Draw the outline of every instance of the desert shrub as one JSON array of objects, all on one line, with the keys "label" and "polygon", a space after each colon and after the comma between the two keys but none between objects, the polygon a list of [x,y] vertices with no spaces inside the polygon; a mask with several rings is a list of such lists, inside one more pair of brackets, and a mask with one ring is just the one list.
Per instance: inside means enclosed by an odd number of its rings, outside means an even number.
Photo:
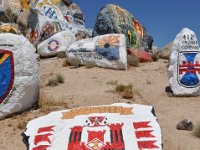
[{"label": "desert shrub", "polygon": [[133,92],[132,87],[130,88],[125,88],[125,89],[122,94],[122,97],[126,99],[130,99],[134,97],[134,96]]},{"label": "desert shrub", "polygon": [[70,66],[69,65],[69,64],[67,60],[68,59],[64,59],[63,64],[62,62],[62,67]]},{"label": "desert shrub", "polygon": [[62,83],[64,83],[64,79],[63,75],[59,74],[56,75],[56,76],[58,83],[64,84]]},{"label": "desert shrub", "polygon": [[140,66],[139,65],[139,59],[133,54],[129,55],[127,57],[128,64],[131,66],[136,67]]},{"label": "desert shrub", "polygon": [[193,131],[193,135],[199,138],[200,138],[200,123],[198,123],[195,127]]},{"label": "desert shrub", "polygon": [[117,85],[115,89],[115,91],[120,93],[121,94],[123,98],[128,99],[129,99],[133,98],[134,94],[133,93],[133,86],[129,84],[130,85],[126,85],[120,84],[121,85]]},{"label": "desert shrub", "polygon": [[79,60],[75,58],[72,58],[68,59],[69,64],[74,67],[76,68],[80,67],[81,63],[80,60]]},{"label": "desert shrub", "polygon": [[65,52],[58,52],[56,56],[59,58],[66,58]]},{"label": "desert shrub", "polygon": [[51,112],[53,108],[60,106],[66,108],[68,107],[68,103],[67,103],[65,98],[61,96],[61,97],[55,99],[53,95],[49,94],[51,95],[46,95],[48,94],[44,91],[40,91],[40,97],[38,101],[38,105],[42,112],[46,112],[47,113]]},{"label": "desert shrub", "polygon": [[109,81],[105,84],[112,85],[117,85],[118,83],[118,81],[116,80],[114,81]]},{"label": "desert shrub", "polygon": [[153,53],[155,54],[152,54],[152,57],[153,61],[157,62],[159,59],[159,57],[157,53]]},{"label": "desert shrub", "polygon": [[56,77],[51,77],[53,78],[50,78],[47,84],[47,86],[49,86],[54,87],[58,85],[58,81]]}]

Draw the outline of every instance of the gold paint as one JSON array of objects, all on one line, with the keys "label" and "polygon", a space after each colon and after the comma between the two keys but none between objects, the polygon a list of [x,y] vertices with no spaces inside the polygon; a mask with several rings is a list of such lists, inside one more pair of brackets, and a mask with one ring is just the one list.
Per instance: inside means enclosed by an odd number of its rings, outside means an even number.
[{"label": "gold paint", "polygon": [[6,54],[0,59],[0,65],[6,60],[9,56],[10,55]]},{"label": "gold paint", "polygon": [[104,106],[106,107],[94,107],[80,108],[74,109],[67,112],[62,112],[62,119],[71,119],[75,117],[75,116],[82,115],[88,115],[94,113],[119,113],[121,115],[131,115],[133,114],[132,110],[133,109],[129,107],[113,106],[108,107]]}]

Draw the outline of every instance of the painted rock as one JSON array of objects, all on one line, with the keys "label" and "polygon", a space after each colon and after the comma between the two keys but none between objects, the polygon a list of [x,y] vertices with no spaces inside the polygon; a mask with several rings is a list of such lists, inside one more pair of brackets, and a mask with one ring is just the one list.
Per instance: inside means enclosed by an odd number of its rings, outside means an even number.
[{"label": "painted rock", "polygon": [[127,69],[127,60],[126,43],[125,36],[122,34],[107,34],[109,35],[98,36],[94,38],[81,40],[76,42],[71,45],[70,46],[66,52],[67,57],[68,61],[72,64],[74,60],[76,60],[81,63],[79,64],[85,65],[93,63],[93,65],[94,65],[107,68],[118,69]]},{"label": "painted rock", "polygon": [[55,34],[49,38],[38,45],[37,49],[38,53],[42,56],[53,56],[57,54],[59,52],[63,52],[61,51],[65,52],[66,50],[70,45],[71,44],[76,41],[74,34],[73,34],[69,31],[64,31],[60,32],[56,34]]},{"label": "painted rock", "polygon": [[8,24],[1,24],[0,22],[0,33],[10,33],[17,34],[21,34],[19,30],[17,29],[16,25]]},{"label": "painted rock", "polygon": [[30,41],[32,44],[36,45],[47,39],[56,33],[62,31],[66,31],[70,30],[77,38],[77,40],[86,38],[90,37],[88,32],[85,28],[85,18],[82,11],[81,10],[75,3],[70,3],[70,5],[66,5],[67,1],[51,0],[39,0],[36,5],[35,9],[31,9],[31,13],[28,18],[29,29],[28,32],[27,37]]},{"label": "painted rock", "polygon": [[195,33],[189,29],[185,28],[176,36],[176,38],[173,43],[170,57],[169,76],[169,83],[174,95],[179,96],[196,96],[200,94],[200,53],[199,44]]},{"label": "painted rock", "polygon": [[20,112],[31,107],[36,101],[38,97],[39,91],[39,82],[38,67],[36,58],[35,49],[25,37],[21,35],[17,35],[8,33],[4,34],[0,34],[0,91],[0,119],[8,115],[18,112]]},{"label": "painted rock", "polygon": [[[103,8],[101,10],[97,17],[93,33],[93,36],[96,36],[101,35],[114,33],[125,34],[126,39],[128,48],[137,48],[142,46],[142,42],[144,35],[144,31],[142,26],[134,16],[126,10],[117,5],[112,4],[108,4]],[[145,33],[147,33],[146,31],[145,29]]]},{"label": "painted rock", "polygon": [[24,26],[27,26],[27,18],[29,14],[29,10],[30,6],[29,8],[28,0],[3,0],[1,6],[3,10],[6,15],[10,20],[11,21],[15,23],[19,23]]},{"label": "painted rock", "polygon": [[132,105],[120,103],[118,104],[78,108],[64,111],[53,112],[46,116],[41,117],[33,120],[28,123],[27,128],[23,136],[24,140],[29,150],[43,149],[54,150],[110,150],[114,149],[127,150],[132,150],[151,149],[162,150],[162,145],[161,130],[155,116],[153,107],[151,106],[136,105],[132,103]]}]

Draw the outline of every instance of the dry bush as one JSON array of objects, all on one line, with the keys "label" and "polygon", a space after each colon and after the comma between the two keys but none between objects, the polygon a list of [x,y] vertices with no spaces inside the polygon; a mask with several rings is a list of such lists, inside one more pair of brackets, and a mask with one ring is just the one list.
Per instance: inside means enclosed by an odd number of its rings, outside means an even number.
[{"label": "dry bush", "polygon": [[152,57],[153,61],[157,62],[159,59],[159,57],[157,53],[153,53],[155,54],[152,54]]},{"label": "dry bush", "polygon": [[21,130],[26,128],[26,122],[24,121],[20,122],[19,122],[17,126],[17,128]]},{"label": "dry bush", "polygon": [[59,84],[60,82],[62,85],[65,81],[63,75],[59,74],[56,75],[56,77]]},{"label": "dry bush", "polygon": [[118,86],[117,84],[115,88],[115,92],[116,92],[120,93],[123,98],[128,99],[132,99],[134,97],[133,90],[133,86],[129,84],[130,85],[126,85],[120,84]]},{"label": "dry bush", "polygon": [[131,66],[135,67],[139,67],[139,59],[133,54],[127,56],[128,65]]},{"label": "dry bush", "polygon": [[116,80],[114,81],[109,81],[105,84],[110,85],[117,85],[118,83],[118,81]]},{"label": "dry bush", "polygon": [[40,93],[40,97],[38,101],[38,105],[41,110],[41,111],[45,112],[49,112],[54,108],[59,107],[57,106],[61,106],[65,108],[67,108],[68,107],[68,103],[66,102],[64,98],[60,97],[61,98],[56,99],[51,95],[48,96],[46,93],[47,92],[41,91]]},{"label": "dry bush", "polygon": [[193,131],[193,135],[199,138],[200,138],[200,123],[198,123],[195,127]]},{"label": "dry bush", "polygon": [[75,68],[79,68],[81,64],[80,60],[79,60],[75,58],[71,58],[69,59],[68,60],[69,64]]},{"label": "dry bush", "polygon": [[56,56],[59,58],[66,58],[65,52],[58,52]]},{"label": "dry bush", "polygon": [[64,59],[63,64],[62,62],[62,67],[66,67],[69,66],[69,61],[68,63],[67,59]]},{"label": "dry bush", "polygon": [[53,78],[50,78],[47,84],[47,86],[49,86],[54,87],[58,85],[58,81],[56,77],[51,77]]}]

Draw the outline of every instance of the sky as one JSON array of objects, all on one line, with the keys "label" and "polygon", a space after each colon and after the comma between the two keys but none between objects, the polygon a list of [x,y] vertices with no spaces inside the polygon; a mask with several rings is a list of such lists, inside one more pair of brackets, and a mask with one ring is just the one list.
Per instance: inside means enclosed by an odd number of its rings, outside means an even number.
[{"label": "sky", "polygon": [[200,0],[72,0],[80,6],[84,13],[86,17],[86,28],[94,28],[96,18],[101,8],[107,4],[117,4],[123,8],[127,9],[131,13],[132,13],[137,20],[143,25],[147,28],[149,34],[153,36],[154,40],[154,44],[160,48],[164,47],[166,45],[175,39],[176,35],[185,27],[189,28],[195,32],[199,40],[200,40]]}]

